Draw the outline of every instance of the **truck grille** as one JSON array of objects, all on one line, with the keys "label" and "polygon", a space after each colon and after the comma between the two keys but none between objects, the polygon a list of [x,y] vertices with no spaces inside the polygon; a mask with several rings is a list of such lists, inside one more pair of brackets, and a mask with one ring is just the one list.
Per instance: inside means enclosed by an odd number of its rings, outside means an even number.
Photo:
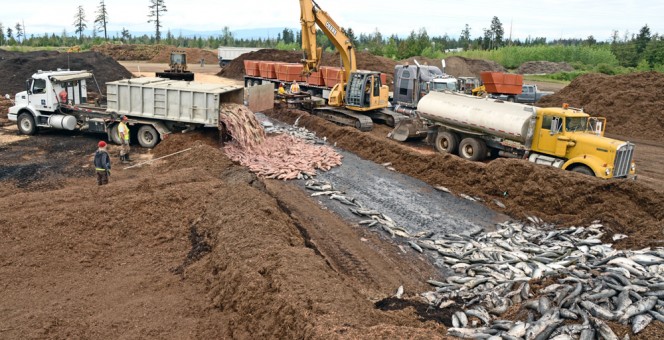
[{"label": "truck grille", "polygon": [[634,144],[628,142],[617,149],[616,154],[614,166],[614,177],[625,177],[628,175],[632,161],[633,154],[634,148]]}]

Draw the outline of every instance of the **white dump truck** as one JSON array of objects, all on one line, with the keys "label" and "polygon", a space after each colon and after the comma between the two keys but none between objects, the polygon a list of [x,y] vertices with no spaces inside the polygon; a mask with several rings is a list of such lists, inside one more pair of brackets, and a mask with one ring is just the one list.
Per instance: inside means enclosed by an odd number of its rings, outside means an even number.
[{"label": "white dump truck", "polygon": [[492,99],[447,92],[430,92],[419,101],[414,118],[402,120],[390,134],[391,138],[401,141],[415,137],[426,137],[440,152],[456,154],[465,159],[479,161],[486,159],[489,155],[526,159],[533,162],[604,178],[622,178],[635,175],[635,165],[633,161],[634,143],[604,137],[606,118],[592,117],[580,110],[567,107],[542,108]]},{"label": "white dump truck", "polygon": [[223,46],[218,48],[218,58],[220,67],[224,67],[228,65],[231,61],[243,54],[260,50],[263,48],[255,48],[235,47],[231,47]]},{"label": "white dump truck", "polygon": [[39,71],[27,80],[27,90],[16,94],[13,106],[9,108],[8,119],[17,123],[20,134],[34,135],[42,128],[48,128],[70,130],[82,130],[107,134],[109,140],[119,144],[117,125],[123,114],[129,118],[129,124],[137,133],[135,137],[142,147],[151,148],[174,131],[190,130],[199,127],[219,127],[220,105],[224,103],[244,103],[243,87],[170,80],[156,77],[127,79],[106,83],[106,105],[98,101],[94,103],[88,103],[88,82],[94,79],[92,72],[81,71],[57,70],[45,72]]}]

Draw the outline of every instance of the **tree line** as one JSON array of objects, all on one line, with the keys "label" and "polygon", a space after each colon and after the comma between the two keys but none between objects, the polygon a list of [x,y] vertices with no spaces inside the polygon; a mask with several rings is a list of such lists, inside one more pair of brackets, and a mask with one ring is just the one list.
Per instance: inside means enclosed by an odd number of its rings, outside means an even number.
[{"label": "tree line", "polygon": [[[664,36],[652,32],[646,23],[636,35],[626,32],[621,36],[618,31],[613,31],[609,41],[598,41],[592,35],[586,38],[549,40],[545,37],[530,37],[523,39],[513,39],[506,37],[503,24],[495,15],[480,36],[471,37],[471,27],[467,24],[462,28],[458,37],[451,37],[447,34],[440,36],[430,36],[424,27],[412,32],[404,38],[397,35],[384,36],[377,28],[373,33],[357,33],[351,28],[342,28],[358,51],[367,51],[373,54],[401,60],[416,56],[432,58],[443,58],[447,53],[461,50],[468,51],[488,51],[510,46],[540,46],[553,45],[609,48],[621,67],[636,67],[640,69],[664,67]],[[286,50],[301,50],[301,31],[285,28],[276,37],[266,38],[236,39],[229,27],[224,27],[218,35],[205,37],[175,35],[169,30],[163,35],[163,15],[168,11],[164,0],[149,0],[148,13],[148,22],[154,24],[154,34],[132,35],[130,31],[123,27],[121,31],[110,37],[107,30],[109,19],[105,0],[100,0],[96,10],[90,35],[84,35],[89,22],[82,6],[78,6],[74,16],[73,35],[68,34],[66,28],[59,36],[54,33],[38,36],[26,36],[25,29],[21,23],[6,27],[0,22],[0,45],[18,45],[39,47],[80,45],[83,49],[105,42],[139,44],[163,44],[181,47],[214,48],[225,46],[274,48]],[[333,51],[334,47],[326,36],[318,29],[316,42],[326,50]]]}]

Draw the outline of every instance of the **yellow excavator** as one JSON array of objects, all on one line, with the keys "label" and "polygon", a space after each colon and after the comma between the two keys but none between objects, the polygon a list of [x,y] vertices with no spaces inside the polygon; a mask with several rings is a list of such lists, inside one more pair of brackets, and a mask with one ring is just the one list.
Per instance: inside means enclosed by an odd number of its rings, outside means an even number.
[{"label": "yellow excavator", "polygon": [[357,70],[355,50],[350,39],[327,13],[313,0],[299,0],[301,9],[302,45],[304,51],[303,66],[303,73],[307,75],[318,70],[321,62],[322,54],[322,48],[317,46],[316,37],[316,25],[325,34],[339,52],[343,65],[343,75],[341,81],[333,87],[330,93],[327,106],[314,108],[314,114],[331,121],[340,124],[353,126],[362,131],[370,131],[373,126],[372,120],[393,126],[406,116],[386,109],[389,105],[389,90],[387,85],[381,83],[380,72]]}]

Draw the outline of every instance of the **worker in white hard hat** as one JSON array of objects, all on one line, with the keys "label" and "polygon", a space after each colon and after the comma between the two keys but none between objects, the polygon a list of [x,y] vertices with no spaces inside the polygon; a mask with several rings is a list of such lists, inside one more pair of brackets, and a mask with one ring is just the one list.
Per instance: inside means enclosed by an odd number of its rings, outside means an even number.
[{"label": "worker in white hard hat", "polygon": [[293,94],[299,93],[300,92],[300,88],[298,83],[296,82],[298,81],[293,81],[293,82],[290,88],[290,92]]}]

